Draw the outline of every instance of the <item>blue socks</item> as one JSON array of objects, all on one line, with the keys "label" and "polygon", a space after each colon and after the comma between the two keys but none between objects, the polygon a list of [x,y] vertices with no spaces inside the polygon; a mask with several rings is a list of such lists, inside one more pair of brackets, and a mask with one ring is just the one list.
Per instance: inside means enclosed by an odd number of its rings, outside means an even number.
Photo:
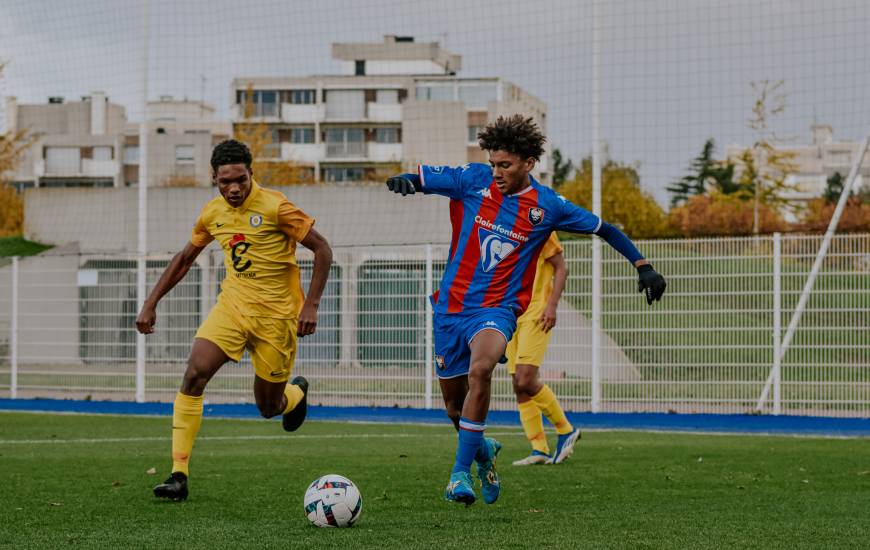
[{"label": "blue socks", "polygon": [[[462,417],[460,420],[460,427],[458,437],[458,444],[456,454],[456,460],[453,468],[452,473],[463,472],[470,473],[470,469],[471,465],[478,453],[486,452],[483,447],[484,431],[486,427],[485,423],[472,421]],[[488,455],[482,459],[487,460]]]}]

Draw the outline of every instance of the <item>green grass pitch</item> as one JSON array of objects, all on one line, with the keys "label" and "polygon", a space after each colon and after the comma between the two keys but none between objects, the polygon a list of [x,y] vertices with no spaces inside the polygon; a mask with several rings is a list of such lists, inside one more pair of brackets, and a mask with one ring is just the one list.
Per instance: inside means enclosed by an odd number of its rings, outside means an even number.
[{"label": "green grass pitch", "polygon": [[[492,507],[479,502],[468,508],[442,501],[455,447],[455,433],[449,425],[436,426],[310,422],[294,434],[282,433],[279,422],[205,419],[192,457],[190,499],[182,504],[156,501],[150,489],[169,473],[169,418],[0,413],[0,470],[2,477],[0,516],[0,548],[456,548],[865,548],[870,538],[870,442],[865,439],[837,439],[624,432],[586,432],[572,459],[560,466],[513,467],[510,462],[525,455],[528,445],[518,428],[490,427],[489,432],[504,443],[499,465],[503,486],[502,498]],[[313,479],[328,472],[346,475],[361,488],[364,509],[357,525],[349,529],[319,529],[309,525],[302,509],[303,492]]]}]

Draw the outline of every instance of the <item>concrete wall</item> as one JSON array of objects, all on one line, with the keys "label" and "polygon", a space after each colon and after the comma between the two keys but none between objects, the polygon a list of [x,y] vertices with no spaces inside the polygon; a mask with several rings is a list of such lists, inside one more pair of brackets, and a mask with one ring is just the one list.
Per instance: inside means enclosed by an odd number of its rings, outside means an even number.
[{"label": "concrete wall", "polygon": [[[55,253],[49,251],[39,256],[22,258],[19,262],[18,315],[18,361],[20,365],[52,363],[77,363],[79,352],[79,303],[77,277],[79,257],[75,255],[65,255],[63,249]],[[0,304],[0,347],[4,350],[2,355],[8,355],[9,330],[11,322],[11,263],[5,263],[0,269],[0,280],[4,287]]]},{"label": "concrete wall", "polygon": [[[316,185],[275,188],[316,219],[316,228],[335,246],[357,246],[374,244],[448,243],[450,238],[448,201],[440,197],[417,195],[403,198],[388,192],[383,185],[370,184],[357,186],[320,184]],[[25,234],[29,239],[54,244],[78,243],[83,253],[102,252],[135,252],[137,248],[138,201],[137,189],[29,189],[25,191]],[[203,205],[218,192],[213,188],[153,188],[148,192],[148,250],[159,253],[178,251],[188,241],[191,229]]]}]

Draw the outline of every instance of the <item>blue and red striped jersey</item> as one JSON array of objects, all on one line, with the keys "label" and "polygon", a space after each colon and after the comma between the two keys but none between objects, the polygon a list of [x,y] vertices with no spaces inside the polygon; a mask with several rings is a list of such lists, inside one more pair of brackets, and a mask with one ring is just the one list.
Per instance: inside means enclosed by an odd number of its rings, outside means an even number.
[{"label": "blue and red striped jersey", "polygon": [[552,231],[561,230],[577,233],[595,233],[601,226],[601,220],[593,214],[575,205],[549,188],[532,179],[531,186],[513,195],[504,195],[497,189],[489,165],[474,163],[458,167],[420,165],[419,172],[423,193],[443,195],[450,198],[450,217],[452,225],[452,236],[446,268],[438,290],[432,297],[435,311],[441,313],[456,313],[480,307],[509,308],[519,317],[530,302],[538,255]]}]

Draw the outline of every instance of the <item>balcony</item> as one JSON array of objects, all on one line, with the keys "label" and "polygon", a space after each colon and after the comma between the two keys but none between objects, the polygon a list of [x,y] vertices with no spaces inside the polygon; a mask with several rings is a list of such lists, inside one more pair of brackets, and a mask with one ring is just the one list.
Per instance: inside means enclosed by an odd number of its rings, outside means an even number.
[{"label": "balcony", "polygon": [[324,119],[325,108],[323,104],[301,104],[281,103],[281,121],[289,123],[313,123]]},{"label": "balcony", "polygon": [[286,160],[303,163],[313,163],[323,159],[325,156],[326,147],[324,143],[316,144],[306,144],[283,142],[281,144],[281,159]]},{"label": "balcony", "polygon": [[400,162],[402,157],[402,144],[398,143],[382,143],[370,142],[368,145],[368,159],[375,162]]},{"label": "balcony", "polygon": [[401,122],[402,118],[402,108],[401,104],[379,103],[369,102],[367,105],[368,120],[375,122]]},{"label": "balcony", "polygon": [[366,146],[365,142],[359,141],[345,141],[341,142],[326,142],[326,158],[331,159],[365,159],[366,155]]},{"label": "balcony", "polygon": [[82,174],[87,177],[114,177],[119,173],[120,169],[119,163],[115,160],[104,160],[82,159]]}]

